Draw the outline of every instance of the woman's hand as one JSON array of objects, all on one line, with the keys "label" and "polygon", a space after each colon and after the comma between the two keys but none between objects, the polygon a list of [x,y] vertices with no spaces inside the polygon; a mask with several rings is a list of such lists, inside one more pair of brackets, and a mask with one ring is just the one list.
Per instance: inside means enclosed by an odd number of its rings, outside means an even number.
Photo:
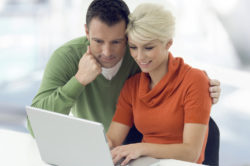
[{"label": "woman's hand", "polygon": [[112,149],[113,147],[112,141],[107,137],[109,136],[106,136],[109,148]]},{"label": "woman's hand", "polygon": [[144,149],[143,143],[137,143],[135,144],[123,145],[115,147],[111,152],[113,161],[115,165],[120,159],[125,158],[121,165],[125,165],[128,164],[129,161],[133,159],[136,159],[143,155],[143,147]]}]

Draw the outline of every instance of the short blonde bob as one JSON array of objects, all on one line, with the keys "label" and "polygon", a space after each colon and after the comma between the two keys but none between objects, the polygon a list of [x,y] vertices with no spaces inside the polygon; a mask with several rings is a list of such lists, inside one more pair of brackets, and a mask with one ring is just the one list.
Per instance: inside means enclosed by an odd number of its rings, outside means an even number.
[{"label": "short blonde bob", "polygon": [[156,40],[158,40],[164,43],[166,43],[173,38],[175,29],[175,19],[171,12],[168,10],[164,9],[164,7],[156,4],[148,3],[143,3],[138,6],[129,16],[129,23],[126,30],[128,37],[135,41],[140,43],[145,42]]}]

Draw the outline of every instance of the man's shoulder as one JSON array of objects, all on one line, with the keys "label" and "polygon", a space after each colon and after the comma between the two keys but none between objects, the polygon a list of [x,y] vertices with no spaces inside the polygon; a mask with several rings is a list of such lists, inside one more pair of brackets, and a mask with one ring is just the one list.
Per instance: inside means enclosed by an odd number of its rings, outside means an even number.
[{"label": "man's shoulder", "polygon": [[62,47],[65,46],[81,46],[87,44],[88,44],[88,40],[87,40],[86,36],[82,36],[82,37],[75,38],[69,41],[62,45]]},{"label": "man's shoulder", "polygon": [[55,52],[61,52],[61,51],[65,52],[75,50],[86,50],[87,46],[88,44],[89,46],[89,43],[86,37],[84,36],[76,38],[75,38],[65,43],[61,46],[58,48],[57,48]]}]

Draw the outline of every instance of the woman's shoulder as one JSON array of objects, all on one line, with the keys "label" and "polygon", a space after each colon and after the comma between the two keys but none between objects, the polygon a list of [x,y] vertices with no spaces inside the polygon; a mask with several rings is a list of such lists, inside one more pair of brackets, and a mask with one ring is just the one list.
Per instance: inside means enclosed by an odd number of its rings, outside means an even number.
[{"label": "woman's shoulder", "polygon": [[134,89],[138,86],[140,82],[141,72],[140,72],[136,74],[127,79],[125,83],[124,87],[131,89],[131,88]]},{"label": "woman's shoulder", "polygon": [[141,72],[137,73],[127,79],[126,82],[128,84],[134,84],[140,81]]},{"label": "woman's shoulder", "polygon": [[208,82],[209,80],[208,81],[208,77],[205,72],[205,71],[195,68],[191,68],[186,74],[185,79],[186,81],[191,82],[198,82],[196,81]]}]

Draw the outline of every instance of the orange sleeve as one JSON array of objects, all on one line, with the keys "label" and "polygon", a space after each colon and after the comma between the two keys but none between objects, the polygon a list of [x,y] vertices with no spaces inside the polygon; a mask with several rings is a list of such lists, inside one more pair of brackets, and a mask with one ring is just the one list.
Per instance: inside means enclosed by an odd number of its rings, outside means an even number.
[{"label": "orange sleeve", "polygon": [[131,83],[131,79],[126,81],[121,91],[120,95],[118,99],[118,102],[116,106],[116,110],[112,121],[114,121],[130,126],[128,127],[132,127],[133,123],[133,118],[132,103],[132,99],[131,94],[133,91],[134,90],[129,87],[134,87],[129,85]]},{"label": "orange sleeve", "polygon": [[184,103],[184,110],[185,114],[184,121],[186,123],[195,123],[208,124],[210,116],[210,112],[212,103],[212,101],[209,94],[209,81],[207,77],[203,71],[197,69],[193,69],[189,72],[187,76],[187,80],[188,88],[185,96]]}]

